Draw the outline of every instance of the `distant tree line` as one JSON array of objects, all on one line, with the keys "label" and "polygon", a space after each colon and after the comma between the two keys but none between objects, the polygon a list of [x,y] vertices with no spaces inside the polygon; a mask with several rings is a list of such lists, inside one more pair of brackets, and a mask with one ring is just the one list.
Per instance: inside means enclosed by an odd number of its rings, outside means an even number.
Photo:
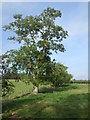
[{"label": "distant tree line", "polygon": [[74,83],[83,84],[90,84],[90,80],[78,80],[72,79],[74,80],[70,81],[70,83]]}]

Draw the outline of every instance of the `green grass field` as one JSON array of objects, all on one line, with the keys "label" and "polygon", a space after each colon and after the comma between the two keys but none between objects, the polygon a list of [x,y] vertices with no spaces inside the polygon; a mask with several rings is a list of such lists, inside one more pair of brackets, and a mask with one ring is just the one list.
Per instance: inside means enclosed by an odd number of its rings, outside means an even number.
[{"label": "green grass field", "polygon": [[[9,96],[3,98],[3,118],[24,118],[22,119],[27,118],[88,118],[88,85],[86,84],[72,84],[69,86],[62,88],[61,88],[57,91],[52,88],[45,88],[40,90],[44,93],[40,93],[36,95],[34,94],[30,94],[32,90],[32,84],[28,85],[22,82],[13,82],[16,87],[14,93],[13,93]],[[46,93],[45,91],[46,89]]]},{"label": "green grass field", "polygon": [[13,85],[15,86],[13,91],[10,95],[9,93],[5,98],[4,96],[4,100],[7,99],[12,99],[16,97],[18,97],[31,92],[33,88],[33,85],[31,84],[25,84],[25,83],[21,81],[17,82],[14,81],[16,80],[12,80]]}]

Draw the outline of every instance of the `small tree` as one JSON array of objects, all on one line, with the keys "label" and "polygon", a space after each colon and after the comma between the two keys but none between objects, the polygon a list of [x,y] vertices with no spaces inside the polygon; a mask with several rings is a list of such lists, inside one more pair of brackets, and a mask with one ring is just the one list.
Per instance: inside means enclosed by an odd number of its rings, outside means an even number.
[{"label": "small tree", "polygon": [[65,85],[68,85],[66,84],[70,83],[71,79],[72,79],[72,75],[67,72],[67,67],[62,64],[58,63],[54,63],[51,68],[51,76],[50,74],[51,78],[51,84],[52,82],[53,86],[58,87]]}]

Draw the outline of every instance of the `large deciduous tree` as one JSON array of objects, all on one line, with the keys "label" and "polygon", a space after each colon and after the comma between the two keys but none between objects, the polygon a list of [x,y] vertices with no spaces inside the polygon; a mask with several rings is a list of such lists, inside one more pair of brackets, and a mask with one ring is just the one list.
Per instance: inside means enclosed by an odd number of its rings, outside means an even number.
[{"label": "large deciduous tree", "polygon": [[[25,72],[26,74],[30,79],[33,83],[36,88],[38,88],[39,82],[41,82],[48,79],[49,78],[50,67],[53,62],[52,60],[51,62],[51,58],[50,56],[54,50],[57,54],[58,51],[63,52],[66,50],[61,42],[68,36],[68,32],[63,29],[62,26],[58,25],[55,24],[56,17],[57,18],[61,18],[61,12],[58,10],[56,10],[53,8],[48,7],[48,8],[43,11],[40,15],[36,16],[26,16],[24,19],[23,16],[20,14],[12,16],[14,17],[14,21],[3,27],[3,30],[7,31],[9,30],[14,32],[14,36],[11,36],[7,39],[17,41],[22,46],[17,50],[12,50],[7,52],[7,60],[10,65],[10,68],[14,69],[14,71],[19,72],[20,70]],[[47,79],[45,79],[46,77]]]}]

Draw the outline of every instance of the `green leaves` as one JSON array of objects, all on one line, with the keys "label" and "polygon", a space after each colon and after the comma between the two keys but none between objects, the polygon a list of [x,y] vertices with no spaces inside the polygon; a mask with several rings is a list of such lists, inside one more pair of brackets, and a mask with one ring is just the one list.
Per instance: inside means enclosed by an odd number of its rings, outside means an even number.
[{"label": "green leaves", "polygon": [[[19,43],[23,43],[18,50],[13,50],[9,51],[4,55],[8,56],[5,58],[6,63],[7,63],[9,68],[13,71],[17,73],[22,72],[24,72],[27,77],[32,80],[36,82],[35,83],[39,84],[40,81],[46,81],[50,80],[52,82],[57,82],[55,83],[56,85],[59,79],[59,82],[64,79],[64,75],[67,76],[69,76],[66,71],[66,68],[60,64],[56,65],[55,60],[55,58],[52,63],[50,55],[51,54],[53,53],[50,51],[54,51],[57,53],[58,51],[63,52],[65,51],[64,45],[60,42],[67,38],[68,34],[68,32],[63,29],[62,26],[58,25],[55,24],[55,19],[56,21],[57,17],[61,18],[61,11],[49,7],[43,11],[40,15],[36,16],[28,16],[24,17],[20,14],[14,15],[14,21],[3,27],[3,31],[4,29],[5,31],[10,30],[14,32],[16,34],[13,36],[11,36],[7,39],[16,41]],[[63,70],[63,73],[60,72]],[[66,78],[69,79],[69,77]],[[61,76],[59,75],[62,74]]]},{"label": "green leaves", "polygon": [[17,14],[13,16],[15,19],[21,19],[22,18],[22,14]]},{"label": "green leaves", "polygon": [[62,64],[58,63],[53,64],[53,62],[51,66],[51,71],[52,71],[49,76],[51,76],[51,84],[52,82],[53,86],[58,87],[62,86],[64,84],[70,83],[71,79],[72,79],[72,75],[67,72],[67,67]]},{"label": "green leaves", "polygon": [[48,8],[43,11],[43,13],[41,13],[41,16],[44,16],[44,20],[49,17],[49,18],[54,20],[55,18],[60,17],[61,17],[61,12],[57,10],[56,10],[53,8],[48,7]]}]

